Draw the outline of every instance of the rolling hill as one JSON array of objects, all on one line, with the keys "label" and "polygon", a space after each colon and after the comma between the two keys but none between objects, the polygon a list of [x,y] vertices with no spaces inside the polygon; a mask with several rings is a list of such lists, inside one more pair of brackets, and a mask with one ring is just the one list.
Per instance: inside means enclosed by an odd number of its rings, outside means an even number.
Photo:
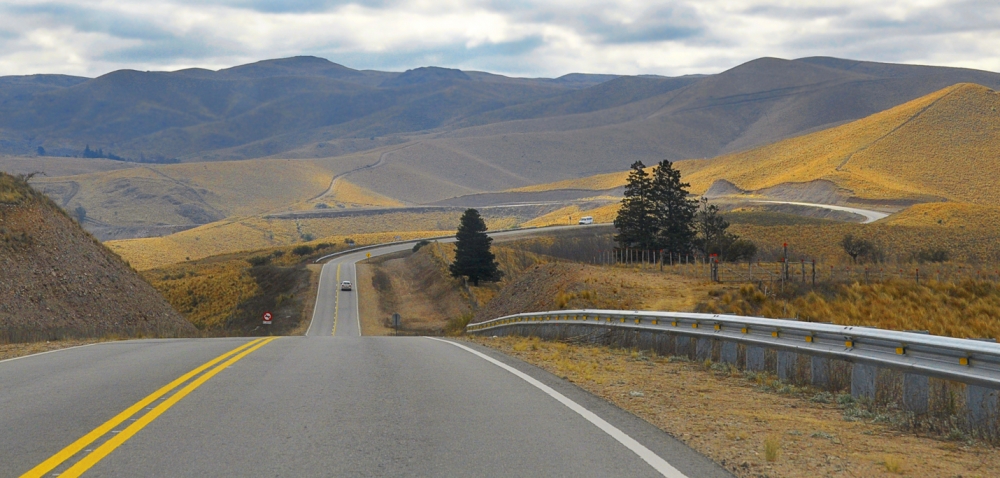
[{"label": "rolling hill", "polygon": [[[93,79],[47,75],[0,78],[0,150],[29,152],[42,145],[48,154],[78,152],[86,145],[131,158],[182,158],[182,164],[145,164],[97,159],[0,158],[0,169],[17,172],[44,171],[34,183],[66,209],[86,209],[86,227],[103,239],[157,236],[215,222],[286,211],[328,207],[391,207],[435,204],[464,205],[465,199],[508,190],[523,193],[551,189],[615,189],[630,162],[718,157],[677,163],[701,193],[720,178],[733,184],[722,193],[749,190],[776,197],[900,201],[904,204],[930,200],[981,201],[959,191],[965,180],[944,167],[928,182],[894,169],[909,163],[876,159],[903,150],[932,163],[942,160],[921,154],[939,147],[919,128],[943,128],[967,110],[952,97],[919,114],[936,92],[967,80],[995,89],[1000,83],[1000,74],[973,70],[873,63],[825,58],[755,60],[718,74],[675,78],[574,74],[555,79],[510,78],[489,73],[426,67],[399,73],[354,70],[319,58],[299,57],[265,61],[218,71],[194,69],[171,72],[118,71]],[[941,146],[943,154],[973,158],[990,153],[962,142]],[[829,165],[856,150],[851,160],[829,172]],[[987,128],[968,137],[972,143],[991,136]],[[875,142],[909,117],[913,123]],[[990,125],[988,112],[968,110]],[[981,174],[969,183],[985,189]],[[826,180],[802,188],[787,185]],[[970,159],[969,167],[990,166]],[[882,175],[899,178],[892,185]]]},{"label": "rolling hill", "polygon": [[[1000,180],[1000,93],[978,84],[957,84],[871,116],[835,127],[787,139],[753,149],[705,160],[688,160],[675,162],[694,194],[713,196],[736,195],[829,203],[879,204],[893,206],[945,201],[989,207],[1000,207],[1000,197],[995,186]],[[628,172],[618,172],[515,189],[514,193],[573,189],[606,190],[624,185]]]}]

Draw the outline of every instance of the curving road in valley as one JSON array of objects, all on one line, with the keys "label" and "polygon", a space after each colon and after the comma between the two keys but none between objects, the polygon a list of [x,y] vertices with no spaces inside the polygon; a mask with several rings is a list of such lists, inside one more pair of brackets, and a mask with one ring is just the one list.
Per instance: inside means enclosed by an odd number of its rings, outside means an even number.
[{"label": "curving road in valley", "polygon": [[[355,263],[370,253],[375,256],[412,248],[409,242],[335,256],[324,265],[314,316],[306,336],[271,338],[173,339],[110,342],[0,362],[0,476],[160,476],[183,477],[224,476],[612,476],[725,477],[729,473],[658,429],[563,380],[537,368],[488,349],[458,341],[419,337],[360,337],[356,292],[339,291],[339,280],[356,282]],[[496,236],[533,233],[518,231]]]}]

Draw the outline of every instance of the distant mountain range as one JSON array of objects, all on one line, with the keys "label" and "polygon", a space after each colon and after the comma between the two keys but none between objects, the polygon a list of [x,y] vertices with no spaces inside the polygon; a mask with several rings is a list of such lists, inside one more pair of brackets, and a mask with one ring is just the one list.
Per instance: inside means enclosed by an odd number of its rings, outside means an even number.
[{"label": "distant mountain range", "polygon": [[[820,57],[795,60],[760,58],[719,74],[678,77],[570,74],[556,79],[512,78],[488,73],[432,67],[419,68],[400,73],[352,69],[314,56],[263,61],[221,70],[190,69],[171,72],[116,71],[93,79],[60,75],[0,77],[0,154],[33,155],[41,146],[48,155],[81,155],[86,146],[125,158],[178,158],[185,162],[273,157],[309,158],[332,157],[420,140],[422,146],[397,155],[397,160],[417,164],[434,158],[440,149],[486,162],[509,174],[508,188],[532,181],[546,181],[619,170],[634,160],[702,158],[741,150],[864,117],[957,83],[968,82],[994,88],[1000,85],[1000,74],[976,70],[863,62]],[[473,182],[457,188],[482,189]]]}]

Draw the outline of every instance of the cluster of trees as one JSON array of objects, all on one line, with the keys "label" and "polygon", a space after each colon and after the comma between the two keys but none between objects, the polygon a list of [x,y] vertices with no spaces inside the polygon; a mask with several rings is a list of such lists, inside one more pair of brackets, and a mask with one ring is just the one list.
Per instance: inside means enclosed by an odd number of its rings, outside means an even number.
[{"label": "cluster of trees", "polygon": [[[161,164],[173,164],[181,162],[176,158],[168,158],[161,155],[157,155],[147,158],[144,153],[140,153],[139,159],[122,157],[109,152],[105,153],[102,148],[93,151],[88,144],[82,154],[82,158],[108,159],[116,161]],[[39,146],[39,154],[44,156],[44,149]]]},{"label": "cluster of trees", "polygon": [[733,261],[753,259],[757,252],[757,245],[728,231],[729,223],[719,213],[717,206],[708,204],[707,200],[700,201],[689,199],[689,184],[681,182],[680,172],[673,168],[671,161],[663,160],[653,167],[651,174],[646,172],[645,165],[640,161],[633,163],[628,178],[622,205],[614,221],[618,233],[613,239],[623,249],[660,250],[665,252],[685,254],[699,252],[708,256],[716,253],[722,260]]}]

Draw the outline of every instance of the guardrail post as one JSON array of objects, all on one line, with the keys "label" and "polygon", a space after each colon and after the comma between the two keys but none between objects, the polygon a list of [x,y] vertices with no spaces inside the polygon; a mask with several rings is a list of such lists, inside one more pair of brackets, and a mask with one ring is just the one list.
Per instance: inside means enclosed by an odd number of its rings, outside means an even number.
[{"label": "guardrail post", "polygon": [[929,377],[925,375],[903,373],[903,394],[902,401],[904,409],[919,415],[926,414],[929,408]]},{"label": "guardrail post", "polygon": [[[1000,423],[998,419],[1000,415],[1000,390],[974,385],[966,385],[966,406],[968,413],[968,421],[973,429],[989,433],[996,433]],[[997,339],[989,338],[971,340],[975,340],[995,343]]]},{"label": "guardrail post", "polygon": [[[919,415],[926,414],[929,410],[929,398],[930,390],[929,377],[925,375],[905,373],[903,375],[902,405],[904,409]],[[907,332],[928,335],[930,334],[929,330],[907,330]]]},{"label": "guardrail post", "polygon": [[738,361],[738,343],[731,341],[725,340],[721,342],[720,353],[720,361],[724,363],[736,365]]},{"label": "guardrail post", "polygon": [[692,354],[691,345],[691,338],[687,336],[682,335],[678,335],[675,339],[675,352],[677,356],[685,356],[690,358]]},{"label": "guardrail post", "polygon": [[763,347],[753,346],[746,346],[746,369],[750,371],[762,371],[766,369],[765,350]]},{"label": "guardrail post", "polygon": [[712,356],[712,339],[708,338],[698,338],[696,344],[696,360],[701,361],[710,360]]},{"label": "guardrail post", "polygon": [[789,381],[795,378],[797,366],[797,362],[798,354],[789,351],[777,350],[777,374],[779,379],[783,381]]},{"label": "guardrail post", "polygon": [[972,385],[966,385],[966,404],[968,415],[968,421],[972,428],[988,432],[1000,425],[998,422],[998,410],[1000,403],[1000,390],[996,390],[984,387]]},{"label": "guardrail post", "polygon": [[876,386],[877,366],[859,363],[854,363],[852,369],[851,396],[857,399],[860,398],[875,399],[876,391]]},{"label": "guardrail post", "polygon": [[810,376],[812,385],[822,388],[826,388],[829,387],[830,380],[829,373],[829,368],[830,360],[824,357],[814,356],[811,359],[811,374]]}]

